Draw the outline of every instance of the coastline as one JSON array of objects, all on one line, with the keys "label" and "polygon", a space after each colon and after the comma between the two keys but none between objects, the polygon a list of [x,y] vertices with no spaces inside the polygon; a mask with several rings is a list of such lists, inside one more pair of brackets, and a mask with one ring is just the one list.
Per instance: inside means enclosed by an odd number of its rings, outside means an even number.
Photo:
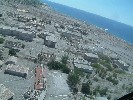
[{"label": "coastline", "polygon": [[[53,9],[54,9],[55,12],[57,12],[62,15],[66,16],[70,18],[72,18],[76,20],[89,25],[93,25],[97,27],[98,28],[102,29],[103,30],[107,29],[102,27],[104,26],[98,26],[95,22],[95,25],[93,22],[93,24],[88,20],[87,22],[86,19],[84,21],[81,17],[81,20],[78,16],[78,18],[75,17],[75,15],[72,15],[68,13],[70,12],[66,11],[67,12],[60,10],[59,11],[60,5],[62,9],[63,7],[62,7],[63,5],[54,3],[55,2],[47,1],[43,1],[46,2],[47,5],[49,6]],[[128,33],[129,34],[128,37],[124,36],[126,35],[122,36],[121,33],[122,35],[122,31],[118,32],[119,28],[116,32],[116,28],[114,32],[113,30],[112,32],[112,29],[108,29],[107,32],[109,34],[111,34],[116,37],[121,39],[121,40],[126,42],[130,44],[128,45],[133,45],[133,42],[131,38],[130,39],[131,35],[130,37],[131,32],[130,31],[130,35],[128,32],[130,30],[127,31],[127,35]],[[71,7],[68,7],[64,5],[66,7],[64,7],[66,10],[67,7],[70,11]],[[77,11],[76,14],[78,11],[77,10],[79,9],[77,9],[73,11]],[[111,20],[106,18],[105,18],[105,20]],[[126,34],[126,30],[125,29],[124,34],[125,34]],[[53,5],[57,5],[57,9],[56,10],[56,6]],[[119,24],[126,25],[122,23],[121,23]],[[83,11],[81,9],[80,13],[81,11],[83,12],[85,11]],[[99,16],[99,17],[104,18],[104,17]],[[133,30],[133,29],[130,28],[131,31]],[[72,8],[72,10],[74,9],[76,8]],[[98,16],[97,14],[96,16]],[[113,21],[112,19],[111,21]],[[130,27],[132,27],[131,25]],[[113,29],[114,30],[114,26]]]}]

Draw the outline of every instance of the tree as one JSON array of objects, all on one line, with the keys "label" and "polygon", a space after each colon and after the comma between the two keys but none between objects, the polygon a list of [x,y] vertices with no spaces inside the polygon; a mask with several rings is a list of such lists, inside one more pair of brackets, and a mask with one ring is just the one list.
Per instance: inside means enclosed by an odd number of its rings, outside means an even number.
[{"label": "tree", "polygon": [[70,88],[74,93],[77,88],[77,85],[80,81],[79,76],[73,72],[69,74],[67,80],[67,82]]},{"label": "tree", "polygon": [[12,56],[16,56],[16,52],[15,49],[10,49],[9,51],[9,55]]},{"label": "tree", "polygon": [[46,65],[50,68],[48,69],[60,70],[62,66],[62,64],[60,62],[52,60],[53,61],[51,61]]},{"label": "tree", "polygon": [[0,39],[0,44],[4,43],[5,39],[1,38]]},{"label": "tree", "polygon": [[91,91],[90,90],[90,86],[88,82],[87,83],[83,83],[82,86],[82,90],[81,90],[83,94],[88,94],[89,95]]},{"label": "tree", "polygon": [[69,74],[70,70],[65,64],[62,64],[62,68],[61,69],[63,73]]}]

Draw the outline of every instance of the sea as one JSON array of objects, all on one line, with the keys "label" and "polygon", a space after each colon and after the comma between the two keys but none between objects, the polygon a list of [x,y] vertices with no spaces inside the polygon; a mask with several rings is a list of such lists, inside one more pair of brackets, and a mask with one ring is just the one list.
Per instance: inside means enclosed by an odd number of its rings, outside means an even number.
[{"label": "sea", "polygon": [[82,21],[85,21],[86,23],[95,25],[101,28],[106,30],[108,33],[118,37],[124,40],[130,44],[133,44],[133,26],[126,25],[126,24],[115,21],[101,16],[91,13],[87,12],[77,9],[63,5],[48,1],[49,0],[40,0],[42,1],[48,5],[56,11],[60,13],[62,13],[71,17],[78,19]]}]

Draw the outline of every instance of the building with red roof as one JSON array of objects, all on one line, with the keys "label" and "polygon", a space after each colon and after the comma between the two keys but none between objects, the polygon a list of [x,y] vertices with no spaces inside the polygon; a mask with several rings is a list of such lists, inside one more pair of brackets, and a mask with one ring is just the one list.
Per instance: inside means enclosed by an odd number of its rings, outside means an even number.
[{"label": "building with red roof", "polygon": [[37,90],[44,90],[46,86],[46,83],[44,79],[45,78],[44,73],[44,68],[42,67],[36,67],[35,70],[35,80],[34,89]]}]

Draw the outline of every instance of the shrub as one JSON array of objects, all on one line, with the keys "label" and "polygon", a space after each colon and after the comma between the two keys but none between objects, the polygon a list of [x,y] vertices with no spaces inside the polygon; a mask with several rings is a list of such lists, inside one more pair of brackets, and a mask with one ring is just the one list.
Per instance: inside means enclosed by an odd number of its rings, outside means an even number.
[{"label": "shrub", "polygon": [[97,63],[90,65],[95,68],[100,69],[102,67],[98,64]]},{"label": "shrub", "polygon": [[46,65],[50,68],[48,69],[60,70],[62,66],[62,64],[60,62],[52,60],[53,61],[51,61]]},{"label": "shrub", "polygon": [[62,68],[61,69],[63,73],[69,74],[70,70],[66,65],[62,64]]},{"label": "shrub", "polygon": [[83,94],[90,94],[90,86],[88,82],[87,83],[83,83],[82,86],[82,90],[81,90]]},{"label": "shrub", "polygon": [[65,56],[62,56],[61,61],[63,64],[67,64],[67,62],[69,58],[67,55],[63,55]]},{"label": "shrub", "polygon": [[57,61],[51,60],[53,61],[51,61],[46,65],[50,68],[48,69],[60,70],[64,73],[69,74],[70,70],[66,65]]},{"label": "shrub", "polygon": [[5,39],[1,38],[0,39],[0,44],[4,43]]},{"label": "shrub", "polygon": [[123,70],[119,69],[115,69],[114,72],[120,74],[124,74],[127,73]]},{"label": "shrub", "polygon": [[12,56],[16,56],[16,50],[14,49],[10,49],[9,51],[9,55]]},{"label": "shrub", "polygon": [[75,74],[79,75],[77,76],[82,76],[83,78],[84,74],[83,71],[80,70],[76,68],[74,70]]},{"label": "shrub", "polygon": [[67,78],[67,82],[71,90],[75,93],[77,91],[74,91],[78,88],[76,87],[77,85],[80,81],[80,79],[78,75],[73,72],[69,74]]},{"label": "shrub", "polygon": [[101,89],[99,92],[101,96],[107,95],[108,88],[106,87],[105,89]]},{"label": "shrub", "polygon": [[98,81],[98,77],[97,79],[95,76],[93,80],[97,82]]},{"label": "shrub", "polygon": [[110,76],[105,79],[113,83],[113,85],[117,85],[118,84],[118,80],[116,80],[113,78],[111,77],[113,76]]}]

